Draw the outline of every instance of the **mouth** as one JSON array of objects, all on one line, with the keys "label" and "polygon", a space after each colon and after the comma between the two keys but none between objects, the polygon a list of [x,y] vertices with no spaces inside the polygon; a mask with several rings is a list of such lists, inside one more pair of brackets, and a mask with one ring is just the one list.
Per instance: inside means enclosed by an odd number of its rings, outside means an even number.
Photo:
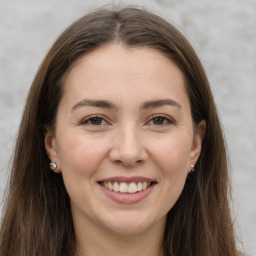
[{"label": "mouth", "polygon": [[149,187],[153,185],[155,182],[140,181],[138,182],[127,182],[109,181],[102,181],[98,183],[102,186],[103,186],[107,189],[115,192],[132,194],[140,192],[145,190]]},{"label": "mouth", "polygon": [[112,177],[110,178],[103,179],[99,181],[98,182],[99,186],[101,187],[106,196],[110,198],[112,200],[120,204],[134,204],[139,202],[143,200],[149,196],[152,192],[154,188],[157,183],[156,181],[145,177]]}]

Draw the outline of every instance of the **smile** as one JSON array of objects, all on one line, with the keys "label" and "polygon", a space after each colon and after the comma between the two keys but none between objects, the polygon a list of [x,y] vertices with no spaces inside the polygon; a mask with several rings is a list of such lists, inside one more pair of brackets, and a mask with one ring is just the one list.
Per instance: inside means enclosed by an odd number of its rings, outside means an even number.
[{"label": "smile", "polygon": [[109,198],[119,204],[134,204],[139,202],[147,198],[152,192],[157,184],[157,181],[146,177],[138,176],[131,177],[115,176],[116,177],[111,177],[100,180],[98,183],[103,193]]},{"label": "smile", "polygon": [[99,184],[112,191],[122,193],[127,193],[132,194],[146,190],[152,183],[150,182],[145,181],[133,182],[128,183],[128,182],[109,181],[107,181],[109,182],[104,181]]}]

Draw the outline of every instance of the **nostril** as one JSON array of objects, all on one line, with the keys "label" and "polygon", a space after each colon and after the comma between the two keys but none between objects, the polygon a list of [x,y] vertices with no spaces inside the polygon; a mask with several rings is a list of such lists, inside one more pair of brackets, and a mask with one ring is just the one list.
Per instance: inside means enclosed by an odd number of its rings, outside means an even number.
[{"label": "nostril", "polygon": [[143,162],[143,160],[137,159],[139,160],[135,160],[133,161],[128,159],[123,158],[121,159],[112,159],[112,160],[114,163],[122,165],[128,167],[132,167]]},{"label": "nostril", "polygon": [[134,161],[119,161],[122,162],[125,166],[130,167],[131,167],[143,162],[142,160],[138,160]]}]

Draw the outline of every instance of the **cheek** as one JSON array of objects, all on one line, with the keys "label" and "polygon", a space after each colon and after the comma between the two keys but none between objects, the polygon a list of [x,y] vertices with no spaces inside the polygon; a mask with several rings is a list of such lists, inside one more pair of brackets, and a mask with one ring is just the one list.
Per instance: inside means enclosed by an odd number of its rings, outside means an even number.
[{"label": "cheek", "polygon": [[160,171],[160,182],[161,188],[159,197],[159,203],[163,206],[162,210],[163,214],[167,214],[177,201],[181,194],[183,190],[186,181],[189,152],[187,145],[182,147],[180,143],[176,143],[169,141],[171,142],[156,148],[155,147],[155,151],[157,155],[157,166]]},{"label": "cheek", "polygon": [[161,166],[161,169],[166,173],[164,174],[168,176],[179,175],[179,173],[186,173],[189,162],[189,158],[191,145],[189,138],[183,135],[184,136],[181,136],[175,135],[167,139],[163,140],[162,139],[159,143],[155,143],[154,150],[155,160],[157,161],[157,165]]},{"label": "cheek", "polygon": [[61,140],[61,142],[58,146],[59,151],[58,153],[61,171],[66,189],[70,197],[72,204],[79,205],[83,203],[89,203],[87,197],[88,191],[91,191],[91,187],[96,182],[93,178],[95,174],[98,170],[104,156],[104,147],[100,147],[96,142],[87,138],[83,135],[77,136],[79,135],[73,136],[66,135],[64,140]]},{"label": "cheek", "polygon": [[[65,140],[61,140],[61,144],[58,147],[58,153],[60,165],[63,175],[67,175],[71,174],[77,176],[91,176],[97,168],[105,154],[106,150],[102,144],[97,143],[97,140],[88,139],[85,135],[70,136],[66,135]],[[71,133],[73,135],[76,133]]]}]

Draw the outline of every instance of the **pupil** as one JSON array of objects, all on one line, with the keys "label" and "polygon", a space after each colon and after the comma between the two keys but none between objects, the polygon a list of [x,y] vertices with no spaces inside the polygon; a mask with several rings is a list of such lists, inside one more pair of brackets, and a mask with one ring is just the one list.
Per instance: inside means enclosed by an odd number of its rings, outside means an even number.
[{"label": "pupil", "polygon": [[100,125],[102,121],[101,118],[96,117],[92,119],[91,118],[91,123],[95,125]]},{"label": "pupil", "polygon": [[156,117],[156,119],[155,117],[153,123],[157,125],[162,125],[164,120],[164,119],[160,117]]}]

